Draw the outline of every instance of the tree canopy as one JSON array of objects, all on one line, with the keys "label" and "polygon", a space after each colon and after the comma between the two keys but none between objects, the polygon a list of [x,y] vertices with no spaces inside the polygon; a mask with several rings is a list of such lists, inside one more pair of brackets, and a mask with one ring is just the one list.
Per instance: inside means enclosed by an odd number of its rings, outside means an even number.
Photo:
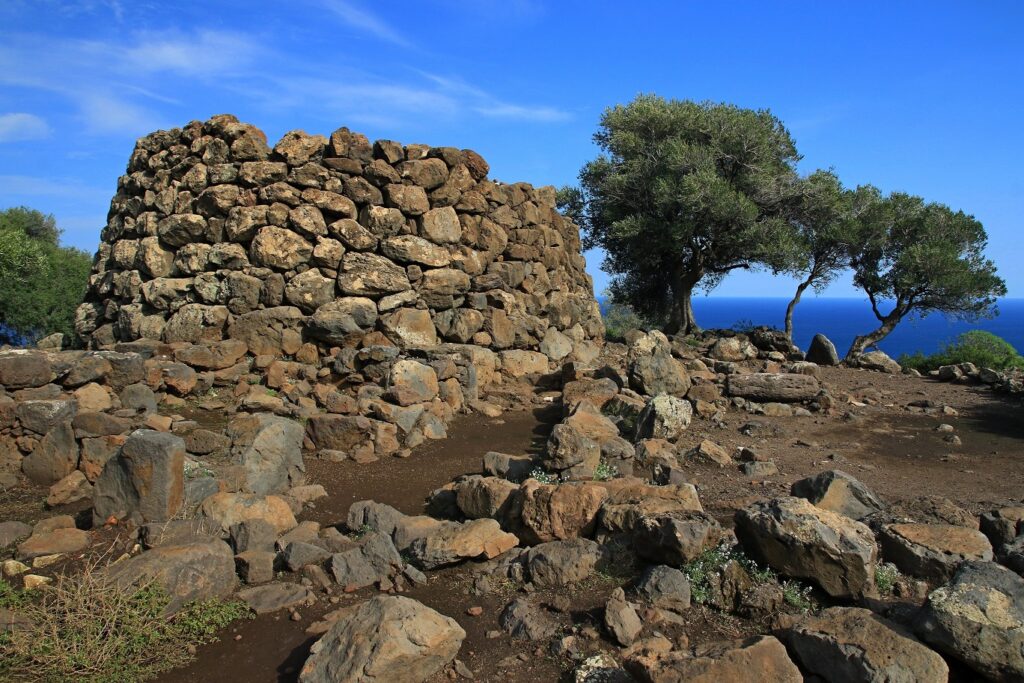
[{"label": "tree canopy", "polygon": [[53,216],[26,207],[15,207],[0,212],[0,341],[23,343],[54,332],[61,332],[73,337],[74,313],[84,294],[91,263],[89,256],[84,251],[59,245],[60,231]]},{"label": "tree canopy", "polygon": [[728,273],[739,268],[780,263],[788,232],[784,212],[798,186],[796,146],[782,122],[765,109],[756,111],[725,104],[664,99],[654,95],[641,95],[629,104],[613,106],[604,112],[594,139],[603,152],[580,171],[581,188],[562,191],[561,206],[583,227],[585,247],[600,246],[606,253],[604,269],[612,275],[610,289],[614,299],[649,317],[665,320],[668,332],[689,332],[697,329],[690,300],[695,287],[712,288]]},{"label": "tree canopy", "polygon": [[912,313],[923,316],[933,312],[940,312],[968,319],[992,315],[997,297],[1006,295],[1005,283],[996,273],[996,266],[983,254],[988,238],[981,223],[972,216],[938,203],[927,203],[920,197],[902,193],[892,193],[889,197],[871,203],[860,217],[850,256],[855,285],[863,289],[880,324],[874,331],[858,336],[851,346],[847,358],[854,357],[889,334],[899,321]]}]

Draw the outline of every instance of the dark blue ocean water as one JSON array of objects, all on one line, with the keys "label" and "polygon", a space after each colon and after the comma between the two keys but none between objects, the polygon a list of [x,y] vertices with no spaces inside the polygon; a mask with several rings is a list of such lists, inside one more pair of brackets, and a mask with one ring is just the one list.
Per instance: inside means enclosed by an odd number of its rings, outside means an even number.
[{"label": "dark blue ocean water", "polygon": [[[961,321],[936,313],[923,318],[905,318],[890,335],[879,344],[880,348],[894,358],[904,353],[933,353],[963,332],[974,329],[983,329],[1004,338],[1020,352],[1024,352],[1024,298],[1002,299],[998,305],[999,314],[994,318],[968,322]],[[809,297],[801,301],[794,313],[794,342],[805,351],[815,333],[823,333],[833,341],[840,355],[844,355],[856,335],[875,329],[878,324],[866,299],[850,298],[819,298]],[[768,325],[782,329],[788,300],[784,298],[753,298],[707,297],[694,299],[693,304],[697,323],[704,328],[729,328],[739,323],[751,322],[755,325]]]}]

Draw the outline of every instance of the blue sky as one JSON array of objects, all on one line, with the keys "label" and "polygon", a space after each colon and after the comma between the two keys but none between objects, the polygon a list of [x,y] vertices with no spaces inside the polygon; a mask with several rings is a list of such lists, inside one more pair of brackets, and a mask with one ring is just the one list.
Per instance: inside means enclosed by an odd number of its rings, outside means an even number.
[{"label": "blue sky", "polygon": [[[150,2],[146,0],[2,0],[0,12],[0,206],[26,204],[56,215],[69,243],[93,252],[109,201],[137,136],[227,111],[263,128],[272,142],[291,128],[326,134],[343,124],[376,138],[473,148],[488,158],[495,179],[559,185],[574,182],[580,166],[596,154],[591,138],[602,110],[642,92],[770,109],[787,123],[803,155],[802,170],[833,166],[847,185],[871,182],[885,190],[905,190],[974,213],[989,229],[990,249],[1013,296],[1024,296],[1024,249],[1018,236],[1024,205],[1024,40],[1024,2],[644,2],[473,0],[377,3],[360,0],[293,0],[289,2]],[[793,283],[763,274],[737,273],[714,292],[727,296],[788,295]],[[599,292],[608,278],[599,271],[600,254],[587,256]],[[828,296],[855,296],[847,277],[829,288]]]}]

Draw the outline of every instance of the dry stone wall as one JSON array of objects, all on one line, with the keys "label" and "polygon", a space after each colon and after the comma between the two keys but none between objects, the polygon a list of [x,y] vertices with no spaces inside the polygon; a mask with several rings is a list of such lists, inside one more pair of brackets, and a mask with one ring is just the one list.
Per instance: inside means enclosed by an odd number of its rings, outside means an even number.
[{"label": "dry stone wall", "polygon": [[402,349],[428,349],[455,343],[493,350],[540,350],[553,360],[590,354],[603,329],[590,278],[586,275],[577,226],[556,211],[554,189],[489,181],[487,163],[474,151],[375,141],[341,127],[328,138],[292,130],[271,149],[263,132],[226,114],[177,129],[156,132],[139,140],[112,202],[84,302],[76,313],[76,333],[93,349],[136,340],[205,343],[226,339],[242,340],[251,355],[292,355],[305,343],[324,349],[392,344]]}]

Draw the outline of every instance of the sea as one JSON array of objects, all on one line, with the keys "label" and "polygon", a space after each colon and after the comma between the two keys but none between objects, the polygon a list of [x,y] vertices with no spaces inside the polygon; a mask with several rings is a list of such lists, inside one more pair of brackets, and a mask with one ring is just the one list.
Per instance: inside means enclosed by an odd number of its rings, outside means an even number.
[{"label": "sea", "polygon": [[[964,332],[977,329],[986,330],[1004,339],[1024,354],[1024,298],[1005,298],[998,301],[996,317],[965,322],[940,313],[933,313],[923,318],[909,317],[903,320],[892,333],[877,345],[894,359],[903,353],[912,354],[918,351],[928,354],[936,352]],[[867,300],[859,298],[805,297],[796,307],[794,315],[794,342],[805,351],[816,333],[822,333],[832,340],[841,356],[846,353],[855,336],[876,329],[878,323]],[[697,323],[704,329],[742,328],[754,325],[766,325],[782,329],[788,299],[763,297],[710,297],[694,297],[693,306]]]}]

